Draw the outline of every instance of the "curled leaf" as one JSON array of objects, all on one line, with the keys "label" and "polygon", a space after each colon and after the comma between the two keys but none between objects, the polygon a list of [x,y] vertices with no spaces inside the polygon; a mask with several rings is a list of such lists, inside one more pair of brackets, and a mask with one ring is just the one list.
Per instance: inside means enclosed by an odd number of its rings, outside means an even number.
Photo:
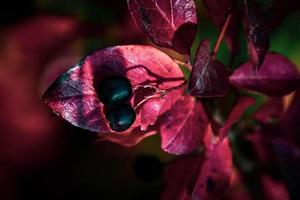
[{"label": "curled leaf", "polygon": [[267,54],[264,62],[258,72],[256,72],[253,70],[251,62],[247,62],[234,71],[230,78],[229,78],[231,83],[236,86],[255,91],[260,92],[267,95],[274,96],[280,96],[285,95],[299,88],[300,88],[300,76],[298,71],[296,67],[289,59],[278,53],[272,52]]},{"label": "curled leaf", "polygon": [[[133,91],[133,95],[130,100],[130,103],[133,108],[139,105],[138,109],[136,109],[136,120],[129,129],[125,131],[125,135],[129,136],[132,131],[136,132],[141,127],[141,111],[147,101],[143,102],[149,93],[146,88],[153,87],[163,90],[167,90],[183,83],[183,75],[177,64],[168,56],[162,52],[152,47],[146,46],[130,45],[128,46],[116,46],[97,51],[87,56],[79,63],[72,67],[52,84],[46,92],[43,97],[44,102],[57,114],[72,124],[81,128],[87,129],[91,131],[103,134],[115,132],[110,129],[106,120],[103,109],[103,104],[99,99],[95,88],[99,86],[104,79],[111,76],[122,76],[127,78],[130,82],[133,88],[138,88]],[[167,95],[159,97],[165,101],[170,102],[168,106],[180,96],[177,92],[177,96]],[[154,119],[162,113],[157,112],[152,114]],[[155,123],[152,121],[144,123],[144,127]],[[110,141],[109,134],[104,137]],[[143,129],[142,132],[147,133],[147,130]],[[172,97],[172,102],[167,99]],[[162,103],[157,106],[162,106]]]},{"label": "curled leaf", "polygon": [[195,37],[196,33],[196,28],[197,20],[195,2],[192,0],[128,0],[128,5],[132,16],[137,24],[152,41],[155,44],[164,47],[171,48],[181,53],[188,54],[190,53],[190,49]]},{"label": "curled leaf", "polygon": [[162,149],[170,153],[177,154],[185,154],[190,152],[194,150],[202,143],[203,139],[205,133],[209,123],[201,103],[196,101],[194,97],[188,96],[184,96],[174,104],[172,108],[167,112],[163,116],[161,120],[161,125],[160,129],[162,140]]},{"label": "curled leaf", "polygon": [[252,3],[252,0],[244,0],[245,11],[244,16],[244,28],[248,43],[248,52],[250,57],[250,61],[251,61],[254,67],[254,69],[259,69],[263,62],[269,48],[269,34],[267,26],[261,10],[256,4],[255,6],[253,1]]},{"label": "curled leaf", "polygon": [[224,65],[218,61],[212,59],[210,52],[210,45],[209,40],[206,39],[201,42],[198,50],[194,66],[193,66],[191,74],[189,81],[189,89],[191,94],[197,97],[218,97],[225,96],[228,92],[229,88],[228,77],[228,73]]}]

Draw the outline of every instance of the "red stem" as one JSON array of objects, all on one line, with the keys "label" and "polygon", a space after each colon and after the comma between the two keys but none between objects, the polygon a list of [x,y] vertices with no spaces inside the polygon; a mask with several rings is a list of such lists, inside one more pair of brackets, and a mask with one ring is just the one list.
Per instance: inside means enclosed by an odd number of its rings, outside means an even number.
[{"label": "red stem", "polygon": [[190,71],[192,70],[192,66],[188,63],[185,63],[185,62],[174,59],[174,60],[176,63],[184,66]]},{"label": "red stem", "polygon": [[212,59],[214,60],[219,49],[221,43],[228,28],[228,26],[232,17],[232,13],[230,11],[229,14],[228,14],[224,23],[218,37],[217,41],[214,46],[213,50],[211,54]]}]

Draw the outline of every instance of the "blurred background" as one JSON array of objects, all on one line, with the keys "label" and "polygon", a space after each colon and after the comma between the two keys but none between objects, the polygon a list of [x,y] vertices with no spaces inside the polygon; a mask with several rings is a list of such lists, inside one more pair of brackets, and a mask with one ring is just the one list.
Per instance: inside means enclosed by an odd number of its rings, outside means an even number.
[{"label": "blurred background", "polygon": [[[86,199],[158,199],[159,195],[163,189],[163,165],[175,157],[163,152],[160,148],[159,134],[146,139],[136,146],[131,148],[126,148],[107,142],[95,143],[96,135],[72,126],[52,113],[41,101],[41,96],[46,89],[58,76],[88,53],[97,49],[120,44],[151,44],[135,24],[129,15],[126,0],[27,0],[19,1],[9,0],[1,7],[0,16],[0,142],[0,200],[31,199],[61,199],[65,198]],[[300,12],[294,12],[281,19],[271,34],[271,49],[283,53],[300,67],[300,25]],[[214,42],[218,33],[217,29],[208,18],[201,4],[199,4],[199,33],[193,48],[195,50],[201,38],[208,37]],[[229,62],[229,52],[223,43],[218,57],[225,64]],[[237,60],[235,66],[247,59],[246,50],[244,46]],[[180,60],[180,55],[164,49],[168,53]]]}]

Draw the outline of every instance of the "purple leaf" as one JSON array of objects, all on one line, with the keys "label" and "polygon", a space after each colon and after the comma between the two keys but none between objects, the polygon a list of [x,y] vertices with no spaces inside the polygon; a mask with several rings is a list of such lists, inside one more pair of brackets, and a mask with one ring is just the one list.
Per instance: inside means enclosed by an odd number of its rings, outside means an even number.
[{"label": "purple leaf", "polygon": [[201,42],[198,50],[194,66],[193,66],[189,82],[189,89],[192,95],[199,97],[218,97],[225,96],[228,92],[229,88],[228,77],[228,73],[224,65],[218,61],[212,59],[210,52],[210,45],[209,40],[206,39]]},{"label": "purple leaf", "polygon": [[216,1],[208,0],[203,0],[204,5],[207,9],[209,15],[212,19],[213,23],[221,30],[221,29],[230,10],[233,16],[230,21],[227,30],[225,34],[225,40],[227,44],[233,55],[237,55],[239,48],[239,43],[237,39],[239,32],[239,28],[238,24],[240,23],[240,15],[239,10],[236,3],[235,2],[234,4],[232,0],[220,0]]},{"label": "purple leaf", "polygon": [[204,111],[201,103],[196,101],[195,97],[188,96],[184,96],[174,104],[170,111],[164,114],[161,120],[161,125],[160,129],[162,140],[162,149],[170,153],[177,154],[185,154],[190,152],[196,149],[203,141],[203,137],[208,127],[209,122]]},{"label": "purple leaf", "polygon": [[192,194],[192,199],[198,200],[203,199],[209,200],[218,199],[223,196],[225,192],[229,186],[230,180],[233,170],[232,157],[228,139],[223,139],[216,144],[207,154],[207,158],[203,164],[201,170],[200,175],[197,181]]},{"label": "purple leaf", "polygon": [[191,46],[194,40],[196,33],[197,16],[196,15],[196,8],[193,0],[128,0],[128,5],[132,16],[137,24],[152,41],[155,44],[160,46],[174,49],[180,53],[189,54]]},{"label": "purple leaf", "polygon": [[254,5],[254,3],[250,0],[244,0],[245,11],[244,16],[244,28],[248,43],[248,51],[250,58],[249,60],[252,62],[254,69],[258,70],[259,68],[262,64],[269,48],[269,32],[263,16],[262,12],[258,6]]},{"label": "purple leaf", "polygon": [[267,54],[264,62],[258,72],[255,72],[252,67],[252,65],[249,61],[242,65],[237,69],[234,72],[230,77],[230,81],[233,85],[255,91],[260,92],[267,95],[274,96],[280,96],[285,95],[295,90],[300,87],[300,76],[298,71],[296,67],[289,59],[278,53],[273,52]]},{"label": "purple leaf", "polygon": [[[100,101],[95,90],[102,80],[108,77],[117,75],[126,77],[130,81],[133,88],[138,88],[133,91],[133,95],[130,101],[131,106],[135,108],[138,104],[140,105],[136,111],[136,119],[133,125],[127,131],[120,133],[131,138],[131,133],[140,136],[137,132],[147,133],[146,129],[141,129],[142,124],[146,127],[155,123],[155,119],[165,111],[172,106],[172,105],[181,94],[180,89],[174,90],[162,96],[156,96],[163,99],[162,103],[154,106],[165,106],[158,112],[152,112],[154,121],[142,122],[141,112],[144,106],[149,106],[149,104],[144,104],[148,101],[146,95],[152,95],[147,88],[155,87],[165,91],[183,83],[183,75],[177,64],[166,54],[152,47],[148,46],[128,45],[130,46],[120,46],[112,47],[97,51],[87,56],[79,63],[71,68],[64,74],[56,80],[46,92],[43,97],[44,102],[57,114],[72,124],[81,128],[100,133],[105,139],[110,140],[110,135],[119,135],[110,129],[103,113],[103,105]],[[124,143],[129,143],[124,136]],[[105,134],[103,133],[113,133],[114,134]],[[145,98],[145,102],[141,103]],[[111,140],[115,140],[112,136]]]}]

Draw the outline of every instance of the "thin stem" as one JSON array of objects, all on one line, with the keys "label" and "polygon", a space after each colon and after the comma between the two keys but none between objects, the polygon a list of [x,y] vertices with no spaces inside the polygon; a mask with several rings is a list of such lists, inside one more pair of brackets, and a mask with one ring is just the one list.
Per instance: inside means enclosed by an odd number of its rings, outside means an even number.
[{"label": "thin stem", "polygon": [[140,87],[147,88],[151,88],[157,90],[154,93],[148,96],[144,97],[144,99],[137,104],[134,108],[134,110],[135,110],[148,100],[153,98],[157,98],[165,96],[167,94],[172,91],[180,88],[184,86],[188,82],[184,81],[183,83],[177,86],[167,89],[161,89],[155,86],[147,85],[142,86]]},{"label": "thin stem", "polygon": [[226,17],[226,19],[219,34],[217,41],[214,46],[213,50],[211,54],[212,59],[214,60],[216,56],[219,49],[221,43],[228,28],[228,26],[232,17],[232,13],[230,11]]},{"label": "thin stem", "polygon": [[188,63],[187,63],[174,59],[174,60],[177,64],[182,65],[189,69],[190,72],[192,70],[192,66]]},{"label": "thin stem", "polygon": [[160,94],[156,93],[155,94],[148,96],[147,96],[134,107],[134,111],[135,110],[148,100],[152,98],[157,98],[161,97]]}]

